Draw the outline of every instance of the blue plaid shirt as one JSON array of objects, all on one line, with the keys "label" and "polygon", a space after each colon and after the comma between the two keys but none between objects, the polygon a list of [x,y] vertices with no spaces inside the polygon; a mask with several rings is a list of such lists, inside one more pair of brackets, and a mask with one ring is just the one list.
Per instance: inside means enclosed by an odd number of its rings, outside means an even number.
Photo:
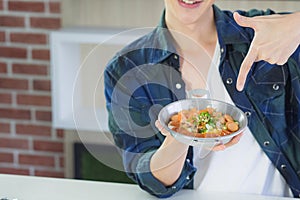
[{"label": "blue plaid shirt", "polygon": [[[183,188],[193,188],[193,177],[196,171],[192,161],[193,154],[192,147],[189,148],[188,155],[180,176],[173,185],[166,187],[150,173],[150,161],[151,157],[163,142],[164,136],[155,128],[154,123],[161,108],[169,103],[186,98],[184,82],[179,71],[180,57],[174,47],[172,39],[167,29],[163,15],[160,25],[148,34],[129,45],[116,54],[114,58],[109,62],[105,71],[105,93],[109,118],[109,127],[123,158],[124,167],[128,175],[139,184],[141,188],[158,197],[168,197]],[[234,20],[231,12],[220,10],[214,5],[215,24],[216,24],[221,52],[219,71],[225,86],[235,104],[247,114],[249,127],[260,146],[285,179],[295,197],[300,197],[300,103],[300,47],[295,52],[284,66],[273,65],[262,61],[254,64],[248,76],[244,91],[238,92],[235,86],[239,68],[247,52],[254,34],[252,29],[239,27]],[[238,11],[245,16],[269,15],[275,13],[270,10],[262,11],[252,10],[248,12]]]}]

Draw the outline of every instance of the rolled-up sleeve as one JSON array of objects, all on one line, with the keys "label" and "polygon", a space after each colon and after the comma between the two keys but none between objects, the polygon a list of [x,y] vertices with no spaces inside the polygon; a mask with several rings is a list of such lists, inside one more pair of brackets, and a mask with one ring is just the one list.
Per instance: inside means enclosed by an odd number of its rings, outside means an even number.
[{"label": "rolled-up sleeve", "polygon": [[185,162],[182,172],[180,176],[176,182],[172,185],[170,186],[166,186],[154,177],[150,170],[150,162],[151,158],[155,152],[156,151],[152,151],[145,154],[140,158],[138,163],[137,166],[137,170],[136,177],[138,182],[141,187],[142,188],[147,191],[151,194],[156,196],[160,198],[166,198],[171,196],[186,186],[191,182],[196,171],[196,170],[189,162]]},{"label": "rolled-up sleeve", "polygon": [[[150,162],[151,158],[163,142],[164,136],[152,125],[153,119],[150,119],[149,109],[151,108],[153,102],[145,100],[149,92],[147,89],[139,88],[133,91],[128,91],[128,86],[136,85],[139,82],[135,82],[134,78],[124,78],[122,75],[126,73],[126,68],[130,68],[132,64],[123,59],[118,58],[112,61],[107,68],[104,75],[106,102],[109,118],[109,127],[114,139],[115,143],[118,147],[122,155],[123,163],[127,175],[135,181],[142,189],[159,198],[165,198],[174,194],[191,183],[196,170],[189,162],[185,163],[180,176],[176,182],[172,185],[167,187],[157,179],[153,175],[150,169]],[[161,91],[162,96],[167,94],[164,88],[153,88],[154,91]],[[121,76],[125,81],[120,84]],[[161,99],[168,99],[169,97],[163,98]],[[140,93],[136,95],[132,93]]]}]

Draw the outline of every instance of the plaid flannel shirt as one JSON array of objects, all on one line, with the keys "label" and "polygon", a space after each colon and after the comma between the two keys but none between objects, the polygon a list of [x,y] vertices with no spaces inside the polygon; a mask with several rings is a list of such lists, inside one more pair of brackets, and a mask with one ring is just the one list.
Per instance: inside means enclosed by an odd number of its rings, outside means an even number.
[{"label": "plaid flannel shirt", "polygon": [[[107,102],[107,109],[109,116],[109,126],[116,144],[122,153],[124,166],[128,176],[137,182],[141,188],[158,197],[168,197],[183,188],[193,188],[193,176],[196,170],[192,162],[193,152],[191,147],[189,147],[188,155],[180,176],[173,185],[166,187],[150,173],[150,158],[160,146],[164,139],[163,135],[155,128],[154,123],[161,108],[169,103],[186,98],[184,82],[179,71],[180,57],[174,47],[172,39],[167,29],[163,15],[159,26],[148,34],[129,45],[116,54],[108,64],[105,73],[105,94]],[[245,89],[241,92],[237,91],[235,86],[239,69],[251,43],[254,33],[252,29],[238,26],[234,20],[231,11],[222,11],[214,5],[215,22],[217,29],[221,53],[219,71],[225,86],[236,106],[245,112],[248,117],[248,126],[262,149],[280,172],[290,187],[295,197],[300,197],[300,102],[300,49],[298,48],[284,66],[272,65],[263,61],[254,63],[246,81]],[[237,11],[242,15],[251,17],[261,15],[275,14],[270,10],[263,11],[255,10],[247,11]]]}]

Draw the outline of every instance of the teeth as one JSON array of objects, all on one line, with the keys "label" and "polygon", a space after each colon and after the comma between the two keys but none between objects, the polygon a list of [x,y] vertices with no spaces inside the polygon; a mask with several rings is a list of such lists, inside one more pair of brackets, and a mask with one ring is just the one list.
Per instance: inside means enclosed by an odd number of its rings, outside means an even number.
[{"label": "teeth", "polygon": [[187,4],[192,4],[196,3],[196,1],[188,0],[183,0],[181,1]]}]

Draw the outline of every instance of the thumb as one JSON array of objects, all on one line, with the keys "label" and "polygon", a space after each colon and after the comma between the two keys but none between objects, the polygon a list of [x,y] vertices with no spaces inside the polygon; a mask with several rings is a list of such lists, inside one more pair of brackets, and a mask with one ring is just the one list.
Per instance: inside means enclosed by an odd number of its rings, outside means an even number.
[{"label": "thumb", "polygon": [[255,24],[253,19],[251,18],[240,15],[238,12],[234,12],[233,15],[234,19],[237,23],[239,25],[243,27],[255,28]]}]

